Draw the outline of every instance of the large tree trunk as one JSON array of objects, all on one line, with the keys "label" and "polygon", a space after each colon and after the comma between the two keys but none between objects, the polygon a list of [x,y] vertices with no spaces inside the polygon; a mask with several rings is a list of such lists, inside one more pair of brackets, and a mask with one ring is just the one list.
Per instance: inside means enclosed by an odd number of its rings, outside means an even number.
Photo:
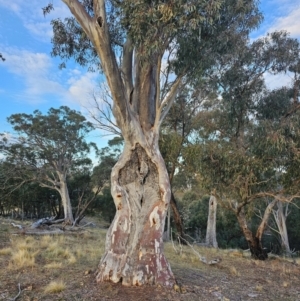
[{"label": "large tree trunk", "polygon": [[239,209],[239,210],[235,212],[240,226],[247,241],[251,252],[252,257],[255,259],[264,260],[268,258],[268,255],[266,250],[262,247],[262,243],[261,242],[264,231],[273,208],[276,205],[277,201],[276,199],[269,203],[265,211],[260,224],[257,230],[255,236],[252,232],[248,227],[246,219],[244,212],[243,207]]},{"label": "large tree trunk", "polygon": [[114,282],[122,282],[123,285],[161,284],[167,286],[173,286],[175,282],[171,269],[163,253],[163,234],[166,214],[168,209],[171,191],[167,171],[163,160],[158,149],[158,144],[149,146],[146,142],[142,147],[141,143],[125,143],[124,151],[118,162],[113,169],[111,178],[112,184],[112,194],[117,210],[116,215],[108,231],[106,241],[106,251],[100,262],[97,273],[97,281],[110,280]]},{"label": "large tree trunk", "polygon": [[68,6],[70,10],[94,45],[101,62],[101,67],[106,77],[113,101],[113,112],[117,125],[121,130],[125,144],[123,153],[112,171],[111,178],[111,191],[117,211],[114,219],[107,233],[105,253],[99,264],[96,277],[98,282],[108,280],[115,282],[121,281],[123,285],[160,284],[167,286],[173,286],[175,280],[169,265],[163,253],[163,234],[166,215],[170,200],[171,192],[168,174],[158,146],[159,130],[162,122],[169,110],[179,89],[183,87],[182,74],[175,79],[167,93],[162,99],[160,76],[161,72],[161,62],[165,49],[156,51],[148,58],[145,54],[145,44],[134,45],[129,34],[123,46],[121,65],[119,65],[112,47],[104,0],[93,1],[93,18],[86,12],[79,1],[63,0]]},{"label": "large tree trunk", "polygon": [[206,241],[206,245],[209,247],[218,248],[218,245],[216,237],[216,222],[217,204],[217,200],[215,196],[213,195],[211,195],[209,201],[209,210],[207,224]]},{"label": "large tree trunk", "polygon": [[237,215],[238,222],[246,239],[247,242],[250,249],[251,255],[254,259],[264,260],[268,258],[268,256],[266,250],[264,250],[262,246],[261,241],[258,237],[256,237],[248,227],[245,215],[242,209]]}]

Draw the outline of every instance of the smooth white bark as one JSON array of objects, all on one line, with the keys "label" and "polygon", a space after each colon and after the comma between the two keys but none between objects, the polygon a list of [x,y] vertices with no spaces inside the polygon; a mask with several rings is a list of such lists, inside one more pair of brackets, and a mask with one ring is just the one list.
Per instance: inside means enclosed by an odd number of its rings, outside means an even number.
[{"label": "smooth white bark", "polygon": [[218,245],[216,237],[216,222],[217,204],[217,200],[215,196],[213,195],[211,195],[209,201],[209,210],[207,223],[206,240],[206,245],[210,247],[217,248],[218,248]]}]

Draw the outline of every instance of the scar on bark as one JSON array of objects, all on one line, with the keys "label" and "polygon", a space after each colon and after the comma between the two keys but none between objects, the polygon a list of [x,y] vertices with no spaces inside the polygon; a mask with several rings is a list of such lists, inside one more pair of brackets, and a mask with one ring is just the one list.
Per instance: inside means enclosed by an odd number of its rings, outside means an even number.
[{"label": "scar on bark", "polygon": [[129,102],[131,106],[132,104],[132,98],[134,89],[132,89],[130,93]]},{"label": "scar on bark", "polygon": [[117,210],[121,210],[122,208],[122,203],[119,203],[117,207]]},{"label": "scar on bark", "polygon": [[161,197],[162,198],[164,194],[164,191],[161,187],[159,190]]},{"label": "scar on bark", "polygon": [[103,23],[103,19],[100,15],[97,19],[97,22],[100,27],[102,27]]},{"label": "scar on bark", "polygon": [[152,218],[153,225],[157,224],[156,223],[156,222],[155,218]]}]

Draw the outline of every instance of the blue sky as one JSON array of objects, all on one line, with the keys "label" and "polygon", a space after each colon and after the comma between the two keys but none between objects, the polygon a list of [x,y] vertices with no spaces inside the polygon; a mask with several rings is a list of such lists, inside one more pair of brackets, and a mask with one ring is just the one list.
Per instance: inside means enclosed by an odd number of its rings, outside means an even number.
[{"label": "blue sky", "polygon": [[[98,87],[100,78],[97,74],[88,72],[75,64],[69,63],[66,69],[58,70],[59,58],[50,57],[52,32],[49,21],[53,18],[63,18],[70,15],[66,6],[59,0],[53,0],[55,10],[45,18],[41,8],[47,4],[49,0],[16,0],[12,1],[0,0],[0,51],[7,60],[0,63],[0,132],[12,130],[5,119],[13,113],[31,113],[36,109],[46,112],[51,107],[57,107],[64,105],[85,112],[84,107],[88,107],[92,100],[92,94]],[[261,9],[266,17],[260,29],[252,34],[253,39],[262,36],[268,32],[285,29],[290,32],[292,37],[300,39],[300,0],[261,0]],[[100,147],[106,144],[107,138],[100,139],[97,132],[92,132],[89,138],[97,143]],[[267,78],[271,86],[275,86],[287,82],[287,77]]]}]

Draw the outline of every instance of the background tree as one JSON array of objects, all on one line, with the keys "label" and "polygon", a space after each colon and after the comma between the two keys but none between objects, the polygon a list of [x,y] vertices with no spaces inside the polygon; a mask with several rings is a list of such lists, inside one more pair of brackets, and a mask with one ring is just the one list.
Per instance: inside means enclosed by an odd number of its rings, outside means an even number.
[{"label": "background tree", "polygon": [[[298,42],[292,39],[284,32],[276,32],[262,39],[257,40],[250,44],[245,40],[239,47],[234,55],[221,57],[212,73],[208,75],[220,93],[219,99],[206,102],[207,110],[199,112],[198,137],[198,143],[188,149],[189,156],[185,157],[193,167],[196,161],[195,155],[199,153],[198,171],[202,174],[208,189],[216,188],[221,200],[226,200],[228,208],[234,212],[250,248],[252,255],[256,258],[263,259],[267,256],[261,245],[261,237],[272,208],[279,197],[280,181],[277,170],[282,166],[278,165],[278,160],[282,161],[283,156],[278,152],[272,151],[274,144],[265,145],[266,130],[261,136],[262,126],[255,118],[261,108],[260,103],[267,99],[271,99],[272,93],[278,95],[276,91],[268,91],[264,84],[263,74],[267,72],[276,73],[287,70],[297,57],[298,53]],[[275,199],[267,207],[260,225],[253,233],[247,221],[247,213],[251,203],[270,194]]]},{"label": "background tree", "polygon": [[45,116],[40,111],[36,111],[32,114],[15,114],[7,118],[14,130],[19,136],[8,139],[4,137],[1,143],[1,152],[4,154],[7,168],[6,171],[6,179],[5,183],[9,185],[9,180],[13,179],[18,183],[18,187],[25,183],[32,182],[39,183],[40,187],[45,187],[57,191],[60,195],[64,211],[64,218],[66,222],[74,223],[73,214],[67,184],[67,176],[70,170],[74,165],[78,166],[86,162],[86,156],[95,145],[85,141],[85,137],[93,128],[91,124],[78,112],[62,106],[58,109],[51,108]]},{"label": "background tree", "polygon": [[[206,61],[209,51],[202,52],[202,46],[209,47],[210,41],[217,36],[221,36],[220,31],[227,27],[219,25],[232,23],[239,29],[256,26],[260,16],[257,12],[256,1],[243,2],[242,5],[235,5],[235,1],[195,1],[191,0],[171,1],[92,1],[64,0],[74,17],[63,21],[54,19],[53,55],[59,55],[65,59],[72,57],[81,64],[92,64],[96,62],[106,77],[113,101],[113,114],[124,139],[124,151],[112,172],[112,194],[117,210],[115,218],[108,232],[106,250],[98,268],[97,281],[110,280],[118,283],[121,278],[124,285],[140,285],[146,283],[159,283],[169,286],[174,285],[174,277],[163,254],[162,235],[170,197],[170,186],[168,176],[158,145],[160,125],[172,104],[176,94],[197,72],[201,72]],[[172,53],[171,59],[166,63],[172,72],[173,76],[164,80],[161,74],[162,58],[167,51]],[[53,7],[49,6],[44,11],[48,11]]]}]

